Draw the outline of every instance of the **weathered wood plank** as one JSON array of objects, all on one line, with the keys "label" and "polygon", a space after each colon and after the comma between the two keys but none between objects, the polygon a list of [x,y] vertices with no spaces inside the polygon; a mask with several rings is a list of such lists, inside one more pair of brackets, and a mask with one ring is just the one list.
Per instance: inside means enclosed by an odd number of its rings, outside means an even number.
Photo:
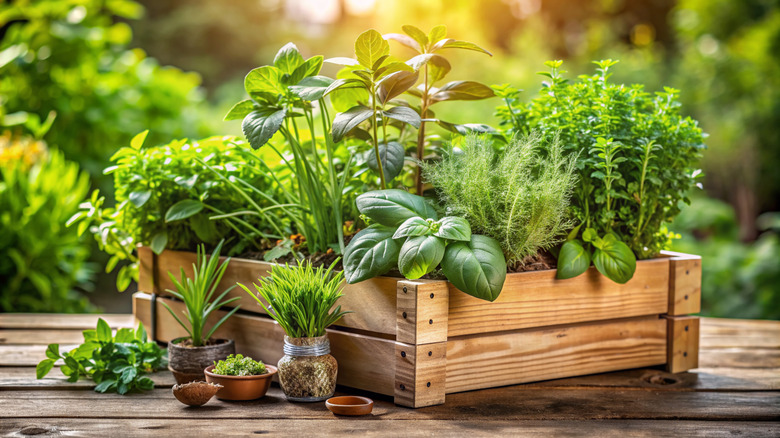
[{"label": "weathered wood plank", "polygon": [[491,303],[470,296],[452,287],[450,291],[449,337],[480,333],[510,330],[665,313],[668,307],[669,269],[668,258],[638,261],[635,275],[628,283],[621,285],[604,278],[593,266],[584,274],[568,280],[556,280],[554,270],[517,273],[508,275],[502,293],[496,301]]},{"label": "weathered wood plank", "polygon": [[447,393],[528,382],[662,364],[666,362],[666,321],[656,316],[615,321],[558,327],[544,330],[529,330],[449,339],[447,345]]},{"label": "weathered wood plank", "polygon": [[51,343],[63,343],[74,344],[83,342],[83,337],[82,330],[70,329],[47,329],[43,330],[29,329],[5,329],[0,332],[0,345],[47,345]]},{"label": "weathered wood plank", "polygon": [[96,326],[98,318],[102,318],[114,329],[122,327],[131,327],[135,324],[133,315],[125,314],[46,314],[24,313],[5,313],[0,315],[0,328],[5,329],[56,329],[60,330],[71,329],[79,330],[94,329]]},{"label": "weathered wood plank", "polygon": [[[91,380],[81,379],[76,382],[72,383],[66,381],[66,377],[56,368],[51,371],[44,379],[36,380],[35,367],[0,367],[0,387],[4,390],[13,389],[28,390],[31,397],[37,397],[41,392],[45,392],[49,390],[70,389],[91,389],[96,386]],[[161,387],[171,387],[175,382],[172,374],[168,371],[160,371],[150,375],[156,386]]]},{"label": "weathered wood plank", "polygon": [[[465,417],[473,421],[506,420],[605,420],[609,419],[660,420],[686,419],[691,420],[710,420],[775,421],[780,419],[780,392],[680,392],[641,390],[617,390],[609,388],[594,388],[586,390],[516,386],[457,394],[448,396],[447,404],[414,410],[396,406],[386,397],[376,398],[374,415],[386,420],[413,420],[423,418],[433,420],[461,420]],[[248,402],[227,402],[214,399],[202,409],[191,409],[179,404],[171,395],[159,398],[143,398],[142,404],[133,396],[106,395],[97,399],[84,399],[80,393],[60,397],[57,402],[20,391],[3,391],[0,395],[0,418],[106,418],[171,419],[191,418],[212,419],[280,419],[312,419],[333,418],[323,403],[311,404],[288,403],[276,385],[265,398]],[[169,394],[170,389],[154,389]]]},{"label": "weathered wood plank", "polygon": [[109,422],[104,420],[47,418],[9,420],[0,425],[0,434],[14,436],[35,434],[39,436],[110,436],[120,429],[124,434],[141,437],[198,436],[213,430],[213,435],[226,436],[275,435],[320,436],[327,434],[336,436],[353,435],[365,437],[379,437],[391,435],[408,437],[453,436],[486,437],[507,436],[551,437],[552,436],[622,438],[626,436],[641,437],[677,436],[723,438],[737,436],[748,436],[756,438],[774,438],[780,435],[780,425],[773,422],[730,422],[618,420],[610,420],[594,422],[582,421],[521,421],[493,420],[488,422],[460,419],[456,421],[440,422],[427,419],[375,422],[381,418],[377,414],[367,417],[350,418],[342,417],[319,420],[254,419],[250,417],[239,420],[222,420],[217,424],[205,419],[179,419],[165,420],[113,419]]}]

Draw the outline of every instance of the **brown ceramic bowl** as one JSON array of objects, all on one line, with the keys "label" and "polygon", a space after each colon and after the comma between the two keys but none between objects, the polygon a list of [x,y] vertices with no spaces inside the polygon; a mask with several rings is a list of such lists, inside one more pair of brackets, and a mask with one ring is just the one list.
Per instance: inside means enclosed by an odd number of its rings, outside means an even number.
[{"label": "brown ceramic bowl", "polygon": [[263,397],[269,389],[273,375],[277,373],[277,368],[266,364],[267,373],[261,375],[245,376],[229,376],[214,374],[212,371],[215,366],[211,365],[204,370],[207,382],[219,384],[223,386],[216,394],[217,398],[225,400],[253,400]]},{"label": "brown ceramic bowl", "polygon": [[326,405],[329,410],[335,414],[349,416],[355,416],[366,415],[372,412],[374,401],[368,398],[359,396],[339,396],[337,397],[332,397],[326,401]]}]

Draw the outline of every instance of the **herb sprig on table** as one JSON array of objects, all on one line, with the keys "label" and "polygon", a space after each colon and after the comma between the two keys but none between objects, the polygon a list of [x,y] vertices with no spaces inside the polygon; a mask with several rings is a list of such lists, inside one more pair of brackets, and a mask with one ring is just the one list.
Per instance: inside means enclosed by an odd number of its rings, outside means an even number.
[{"label": "herb sprig on table", "polygon": [[36,368],[36,375],[39,380],[49,373],[57,360],[62,359],[65,364],[59,369],[68,377],[67,382],[75,382],[82,376],[91,379],[97,384],[94,391],[103,393],[108,392],[126,393],[153,389],[155,383],[146,375],[166,366],[165,350],[160,348],[156,343],[147,339],[147,334],[142,324],[135,330],[128,328],[119,328],[114,336],[106,320],[98,319],[96,330],[84,330],[84,343],[69,352],[61,353],[59,344],[50,344],[46,351],[47,358],[39,363]]}]

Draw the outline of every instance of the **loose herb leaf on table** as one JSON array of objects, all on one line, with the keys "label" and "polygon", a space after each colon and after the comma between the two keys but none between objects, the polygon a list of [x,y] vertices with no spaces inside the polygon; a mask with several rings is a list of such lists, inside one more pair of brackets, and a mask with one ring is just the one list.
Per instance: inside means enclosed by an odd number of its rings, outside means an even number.
[{"label": "loose herb leaf on table", "polygon": [[69,352],[61,353],[59,344],[50,344],[46,351],[47,358],[39,363],[36,368],[36,378],[41,379],[49,373],[58,359],[64,360],[64,364],[60,369],[69,382],[75,382],[82,376],[91,379],[97,384],[95,391],[103,393],[114,392],[121,394],[143,390],[151,390],[154,386],[153,381],[146,375],[163,367],[167,362],[164,349],[160,348],[156,343],[147,339],[147,334],[142,324],[135,330],[128,328],[119,328],[114,336],[107,322],[102,318],[98,320],[96,330],[84,330],[84,343]]}]

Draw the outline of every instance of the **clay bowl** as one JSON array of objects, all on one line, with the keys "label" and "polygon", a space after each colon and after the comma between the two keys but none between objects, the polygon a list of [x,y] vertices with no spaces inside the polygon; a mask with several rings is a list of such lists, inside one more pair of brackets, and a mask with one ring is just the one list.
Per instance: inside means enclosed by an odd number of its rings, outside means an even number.
[{"label": "clay bowl", "polygon": [[216,393],[216,397],[223,400],[232,400],[236,401],[247,400],[254,400],[263,397],[269,389],[273,375],[277,374],[277,368],[266,364],[267,373],[261,375],[245,376],[229,376],[214,374],[212,371],[215,366],[211,365],[204,370],[207,382],[218,384],[224,386]]},{"label": "clay bowl", "polygon": [[368,398],[359,396],[339,396],[337,397],[332,397],[326,401],[326,405],[329,410],[335,414],[349,416],[355,416],[366,415],[372,412],[374,401]]}]

